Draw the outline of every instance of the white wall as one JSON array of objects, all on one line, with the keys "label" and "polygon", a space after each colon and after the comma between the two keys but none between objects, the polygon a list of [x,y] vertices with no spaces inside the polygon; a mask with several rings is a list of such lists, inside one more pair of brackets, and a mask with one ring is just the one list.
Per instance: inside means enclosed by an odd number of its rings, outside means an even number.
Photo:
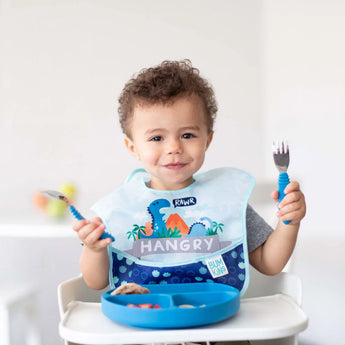
[{"label": "white wall", "polygon": [[[211,2],[193,0],[153,1],[88,0],[82,1],[56,0],[0,0],[0,178],[0,223],[44,223],[47,219],[32,206],[32,194],[40,189],[56,189],[62,182],[71,181],[78,185],[79,195],[77,205],[85,216],[91,216],[89,208],[94,201],[120,184],[137,163],[125,150],[117,120],[117,99],[124,83],[138,70],[166,59],[190,58],[193,63],[214,86],[219,104],[219,114],[214,141],[208,153],[205,169],[225,165],[242,167],[260,178],[263,172],[261,145],[262,130],[260,85],[261,81],[260,40],[260,12],[261,2],[220,0]],[[57,331],[58,314],[55,296],[57,283],[78,270],[77,260],[81,247],[73,241],[25,240],[16,239],[10,245],[3,243],[0,255],[2,278],[13,279],[14,271],[23,280],[31,276],[41,288],[39,311],[43,344],[62,344]],[[21,252],[25,258],[25,267],[20,265]],[[11,249],[18,240],[17,254]],[[6,269],[6,262],[10,261],[11,265]]]},{"label": "white wall", "polygon": [[244,1],[223,1],[212,2],[186,1],[163,2],[151,0],[141,1],[74,1],[47,1],[3,0],[1,10],[1,120],[0,124],[1,180],[7,182],[0,184],[0,219],[12,217],[20,212],[23,216],[31,218],[37,216],[31,204],[33,191],[44,188],[56,189],[62,182],[71,180],[79,186],[78,206],[87,210],[95,200],[120,184],[137,163],[125,151],[117,119],[117,99],[124,84],[136,71],[167,59],[190,58],[193,63],[214,86],[219,101],[219,119],[216,125],[216,135],[205,168],[221,165],[239,166],[251,171],[259,177],[263,170],[260,155],[262,132],[260,86],[259,32],[260,2]]},{"label": "white wall", "polygon": [[[345,2],[334,0],[330,1],[294,0],[263,0],[262,30],[263,78],[263,103],[264,137],[265,145],[269,144],[272,138],[289,138],[291,146],[291,178],[298,178],[306,195],[307,205],[307,215],[301,226],[299,239],[292,268],[302,279],[304,289],[303,306],[310,318],[309,328],[300,335],[301,344],[306,345],[340,344],[344,342],[342,332],[345,326],[343,312],[345,305],[343,294],[345,257],[344,252],[344,241],[345,227],[342,217],[344,210],[343,196],[345,192],[345,160],[343,140],[345,127]],[[271,160],[266,156],[265,163],[265,172],[268,177],[271,172]]]},{"label": "white wall", "polygon": [[0,170],[1,174],[0,195],[1,219],[9,219],[19,213],[26,217],[37,216],[31,204],[31,195],[39,188],[57,188],[61,182],[72,179],[80,188],[80,207],[88,208],[94,200],[122,182],[128,172],[138,164],[126,153],[122,143],[122,135],[117,125],[116,102],[123,83],[136,71],[145,66],[157,63],[166,58],[171,59],[189,57],[213,84],[217,93],[220,108],[215,140],[209,152],[205,168],[217,165],[234,165],[250,170],[258,179],[276,178],[270,151],[272,138],[288,138],[291,146],[290,177],[300,179],[308,201],[308,215],[304,222],[305,233],[321,235],[325,230],[336,235],[342,235],[344,226],[337,216],[342,213],[342,196],[345,190],[344,173],[345,165],[341,139],[345,126],[344,106],[345,72],[344,24],[345,4],[341,1],[234,1],[219,1],[212,3],[194,1],[173,3],[150,1],[96,1],[75,2],[73,6],[67,1],[2,1],[0,9],[1,20],[0,63],[1,80],[0,119]]},{"label": "white wall", "polygon": [[[173,1],[135,0],[131,1],[97,0],[74,1],[62,0],[0,0],[0,223],[40,223],[44,217],[32,206],[31,197],[37,189],[56,188],[63,182],[71,180],[77,184],[79,190],[78,207],[89,217],[88,208],[100,196],[119,185],[137,163],[125,151],[117,121],[117,98],[124,83],[137,70],[165,59],[189,58],[214,85],[219,103],[219,114],[214,141],[208,153],[205,169],[223,165],[237,166],[251,171],[258,180],[276,180],[277,172],[273,165],[271,153],[272,138],[288,138],[291,148],[290,178],[300,180],[307,199],[308,212],[302,226],[294,269],[303,277],[314,280],[320,289],[313,289],[313,284],[306,283],[305,307],[311,315],[311,324],[304,336],[305,343],[316,345],[327,343],[326,336],[332,334],[334,343],[337,329],[325,319],[325,303],[320,311],[314,307],[319,292],[330,294],[330,313],[339,317],[339,297],[328,290],[344,284],[342,277],[344,258],[334,254],[333,238],[344,237],[344,224],[341,218],[345,185],[345,163],[341,138],[345,128],[345,47],[345,3],[337,0],[261,0]],[[318,268],[323,256],[314,256],[315,262],[308,260],[310,252],[321,250],[325,253],[330,252],[334,266],[326,275],[327,281],[317,278],[317,270],[310,270],[310,264]],[[55,323],[44,323],[43,342],[60,344]],[[77,264],[73,243],[63,259]],[[29,262],[36,261],[39,244],[26,252]],[[65,278],[65,265],[54,264],[55,276]],[[54,246],[50,247],[53,256],[59,255],[64,246],[61,242],[54,253]],[[2,249],[1,262],[12,257]],[[49,287],[55,296],[52,280]],[[44,249],[38,258],[47,255]],[[320,240],[310,240],[316,235]]]},{"label": "white wall", "polygon": [[[345,128],[345,2],[334,0],[330,1],[294,0],[287,1],[279,0],[265,0],[263,8],[263,43],[262,47],[263,61],[263,84],[264,92],[263,99],[264,141],[267,146],[273,138],[288,138],[291,145],[291,161],[290,176],[300,180],[307,199],[308,213],[303,224],[301,235],[312,236],[344,236],[345,225],[341,218],[343,212],[343,196],[345,192],[345,158],[343,140]],[[271,172],[271,159],[266,157],[265,171],[268,176]]]}]

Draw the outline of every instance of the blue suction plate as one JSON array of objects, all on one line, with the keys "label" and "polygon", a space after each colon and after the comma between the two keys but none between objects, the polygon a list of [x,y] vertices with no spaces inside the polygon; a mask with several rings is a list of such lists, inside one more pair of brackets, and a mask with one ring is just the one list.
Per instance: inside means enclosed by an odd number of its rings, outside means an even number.
[{"label": "blue suction plate", "polygon": [[[238,290],[230,286],[217,283],[190,283],[186,284],[142,285],[150,290],[150,294],[115,295],[115,296],[110,295],[113,289],[103,294],[101,299],[102,311],[107,317],[116,322],[131,326],[137,327],[157,329],[167,329],[186,328],[200,326],[215,323],[228,318],[236,314],[239,309],[240,303],[240,296]],[[127,304],[133,304],[138,305],[147,303],[160,306],[160,309],[146,309],[127,306]]]}]

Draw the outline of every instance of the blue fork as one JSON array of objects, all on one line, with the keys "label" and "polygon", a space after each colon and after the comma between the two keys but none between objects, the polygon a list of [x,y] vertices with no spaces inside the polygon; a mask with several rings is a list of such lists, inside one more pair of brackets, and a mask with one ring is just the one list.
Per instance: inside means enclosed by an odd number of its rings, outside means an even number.
[{"label": "blue fork", "polygon": [[[279,171],[278,186],[278,190],[279,194],[278,198],[279,204],[285,196],[284,191],[286,187],[290,182],[289,175],[288,177],[287,169],[289,165],[289,147],[287,141],[278,142],[273,142],[273,154],[274,162]],[[284,221],[284,224],[289,224],[291,221]]]}]

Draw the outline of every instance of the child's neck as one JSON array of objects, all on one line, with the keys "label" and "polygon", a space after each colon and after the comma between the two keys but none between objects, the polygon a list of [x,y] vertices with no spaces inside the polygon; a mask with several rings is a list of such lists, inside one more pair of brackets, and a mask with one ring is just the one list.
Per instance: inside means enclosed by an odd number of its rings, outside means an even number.
[{"label": "child's neck", "polygon": [[155,190],[168,191],[174,191],[181,190],[186,188],[195,182],[194,178],[192,177],[187,180],[180,183],[168,183],[158,182],[154,180],[151,179],[148,184],[148,187]]}]

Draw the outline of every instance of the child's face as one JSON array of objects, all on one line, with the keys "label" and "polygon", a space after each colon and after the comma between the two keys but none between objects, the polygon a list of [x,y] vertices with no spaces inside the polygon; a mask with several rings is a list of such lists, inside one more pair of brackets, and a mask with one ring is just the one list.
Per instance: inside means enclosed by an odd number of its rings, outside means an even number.
[{"label": "child's face", "polygon": [[151,176],[151,188],[162,190],[175,190],[182,189],[190,185],[194,181],[193,174],[199,170],[204,161],[206,151],[212,139],[212,133],[208,133],[208,129],[206,123],[206,115],[200,100],[196,97],[185,97],[177,100],[172,104],[164,105],[160,104],[135,107],[131,123],[131,139],[125,137],[125,143],[130,152],[141,161],[144,168]]}]

